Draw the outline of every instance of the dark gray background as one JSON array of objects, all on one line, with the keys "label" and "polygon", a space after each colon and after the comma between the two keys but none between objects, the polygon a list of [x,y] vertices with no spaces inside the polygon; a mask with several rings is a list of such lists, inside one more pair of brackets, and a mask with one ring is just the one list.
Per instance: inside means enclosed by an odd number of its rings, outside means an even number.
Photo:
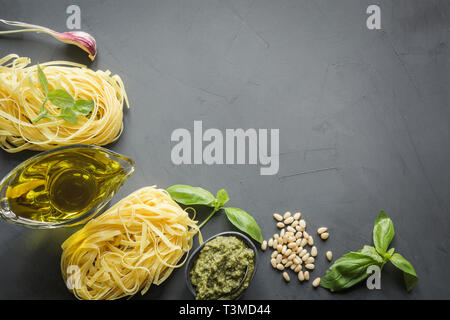
[{"label": "dark gray background", "polygon": [[[450,164],[449,54],[450,6],[449,1],[372,1],[296,0],[92,1],[4,1],[0,2],[1,18],[45,25],[61,31],[66,30],[66,7],[74,2],[81,6],[82,29],[96,36],[99,52],[91,68],[109,69],[123,78],[132,106],[124,115],[125,130],[119,141],[109,148],[136,159],[137,171],[112,202],[143,186],[156,184],[162,187],[183,183],[205,187],[214,192],[221,188],[228,189],[232,205],[245,209],[255,216],[267,238],[276,231],[271,213],[301,210],[312,231],[323,224],[330,228],[331,236],[327,242],[316,240],[320,254],[312,278],[323,274],[328,265],[324,257],[325,250],[333,250],[335,257],[371,243],[371,229],[379,210],[383,208],[395,223],[396,235],[393,246],[412,262],[419,276],[419,284],[409,295],[405,291],[401,273],[389,266],[383,271],[382,290],[369,291],[364,284],[344,293],[332,294],[323,289],[313,289],[310,283],[299,284],[297,280],[288,284],[270,266],[268,253],[262,256],[257,274],[246,295],[250,299],[409,299],[450,298],[449,248]],[[44,231],[27,229],[0,222],[0,298],[73,298],[64,286],[59,270],[60,244],[74,229]],[[173,166],[170,157],[172,131],[177,128],[193,129],[193,120],[203,120],[204,128],[280,128],[280,170],[277,176],[259,176],[259,167],[252,165],[217,166],[195,165]],[[0,57],[12,52],[30,57],[33,63],[63,59],[89,64],[88,56],[77,48],[59,43],[44,35],[25,34],[0,38]],[[153,287],[144,299],[192,298],[186,288],[183,268],[178,270],[160,287]],[[366,28],[366,9],[369,4],[380,4],[382,12],[382,30],[372,31]],[[14,155],[0,152],[0,175],[4,175],[20,162],[35,153],[27,152]],[[221,231],[234,229],[219,213],[202,230],[205,238]]]}]

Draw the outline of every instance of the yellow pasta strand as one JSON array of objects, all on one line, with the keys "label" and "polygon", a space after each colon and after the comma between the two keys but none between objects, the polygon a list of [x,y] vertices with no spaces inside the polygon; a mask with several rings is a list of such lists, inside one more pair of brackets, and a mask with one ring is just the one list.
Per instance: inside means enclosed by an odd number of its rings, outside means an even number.
[{"label": "yellow pasta strand", "polygon": [[[48,80],[50,89],[63,89],[76,99],[94,100],[94,108],[88,116],[80,115],[77,124],[71,124],[61,119],[43,119],[35,123],[31,121],[38,116],[45,95],[40,86],[37,74],[37,66],[28,66],[31,59],[14,54],[10,54],[0,59],[0,147],[9,152],[13,153],[28,149],[41,151],[72,144],[91,144],[100,146],[108,144],[116,140],[121,135],[123,128],[123,105],[125,101],[128,107],[128,99],[121,78],[117,75],[111,76],[110,71],[94,71],[81,64],[64,61],[55,61],[40,64]],[[50,103],[46,103],[46,108],[51,115],[57,116],[61,110]]]},{"label": "yellow pasta strand", "polygon": [[[196,221],[192,220],[188,215],[169,195],[165,190],[152,187],[146,187],[136,191],[123,199],[104,213],[89,222],[80,230],[67,239],[62,245],[61,271],[65,282],[71,277],[73,292],[77,298],[90,300],[109,299],[117,299],[135,294],[140,290],[142,295],[154,284],[159,285],[167,279],[174,269],[183,265],[192,246],[193,237],[199,230]],[[73,274],[74,267],[79,271]],[[180,261],[184,254],[184,261]]]}]

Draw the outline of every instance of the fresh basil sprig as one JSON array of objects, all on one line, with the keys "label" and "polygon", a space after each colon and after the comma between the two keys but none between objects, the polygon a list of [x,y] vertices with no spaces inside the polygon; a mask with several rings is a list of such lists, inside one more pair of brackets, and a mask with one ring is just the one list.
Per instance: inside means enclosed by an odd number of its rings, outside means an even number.
[{"label": "fresh basil sprig", "polygon": [[77,124],[79,115],[87,115],[94,109],[94,101],[88,100],[82,100],[80,99],[76,100],[67,92],[61,89],[50,90],[47,78],[38,63],[37,67],[38,79],[45,97],[41,105],[39,114],[33,121],[34,124],[44,118],[46,118],[54,120],[54,116],[48,113],[48,112],[45,108],[45,104],[49,101],[57,107],[61,109],[59,117],[72,124]]},{"label": "fresh basil sprig", "polygon": [[223,207],[229,201],[229,197],[226,191],[222,189],[218,191],[215,198],[209,191],[199,187],[194,187],[187,185],[174,185],[166,189],[168,193],[169,193],[173,200],[184,205],[204,205],[213,208],[213,210],[209,216],[200,224],[200,228],[218,211],[222,209],[224,210],[229,221],[240,230],[246,233],[255,240],[262,244],[263,241],[262,233],[259,226],[253,217],[242,209],[230,207]]},{"label": "fresh basil sprig", "polygon": [[333,292],[348,288],[360,282],[369,276],[366,269],[370,266],[375,265],[381,268],[389,261],[399,269],[403,271],[404,279],[407,291],[409,291],[416,285],[418,278],[413,266],[404,257],[397,253],[394,253],[394,248],[388,249],[391,242],[395,234],[392,220],[386,215],[384,211],[381,211],[375,222],[373,232],[373,237],[374,247],[367,245],[357,252],[351,252],[344,255],[335,261],[333,265],[327,270],[326,274],[320,281],[321,286],[328,289]]}]

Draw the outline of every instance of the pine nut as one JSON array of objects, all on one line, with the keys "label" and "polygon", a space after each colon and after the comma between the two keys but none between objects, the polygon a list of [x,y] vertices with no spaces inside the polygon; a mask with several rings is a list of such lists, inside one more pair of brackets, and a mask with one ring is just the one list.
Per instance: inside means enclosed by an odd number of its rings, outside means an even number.
[{"label": "pine nut", "polygon": [[302,268],[302,265],[300,264],[296,265],[296,266],[294,270],[294,272],[299,273],[297,272],[301,272]]},{"label": "pine nut", "polygon": [[320,277],[317,277],[312,283],[313,287],[317,288],[320,284],[320,279],[321,281]]},{"label": "pine nut", "polygon": [[283,274],[282,274],[284,279],[286,282],[290,282],[290,278],[288,273],[287,272],[283,272]]},{"label": "pine nut", "polygon": [[294,248],[298,245],[294,242],[293,242],[291,243],[290,243],[286,246],[289,246],[287,247],[293,249]]},{"label": "pine nut", "polygon": [[313,257],[309,257],[306,261],[305,263],[308,264],[313,264],[315,262],[315,258]]},{"label": "pine nut", "polygon": [[281,244],[278,244],[277,249],[278,252],[281,252],[283,247]]},{"label": "pine nut", "polygon": [[291,225],[294,229],[296,226],[298,226],[299,223],[298,220],[294,220]]},{"label": "pine nut", "polygon": [[312,257],[316,257],[318,253],[317,250],[317,249],[314,245],[311,249],[311,255]]},{"label": "pine nut", "polygon": [[277,264],[281,263],[281,262],[283,258],[281,254],[278,254],[276,258],[276,262]]},{"label": "pine nut", "polygon": [[277,251],[273,251],[271,255],[271,258],[276,258],[278,254],[278,252]]},{"label": "pine nut", "polygon": [[308,240],[308,244],[309,246],[313,246],[314,245],[314,241],[312,237],[310,236]]},{"label": "pine nut", "polygon": [[294,220],[295,219],[291,216],[289,217],[288,218],[284,220],[284,224],[288,225],[292,223]]},{"label": "pine nut", "polygon": [[276,268],[277,267],[277,263],[275,259],[271,259],[271,264],[273,268]]},{"label": "pine nut", "polygon": [[284,268],[283,264],[279,263],[280,264],[277,264],[276,268],[281,271],[285,269]]},{"label": "pine nut", "polygon": [[286,219],[292,216],[291,215],[291,214],[288,210],[283,216],[284,219]]},{"label": "pine nut", "polygon": [[272,247],[273,245],[273,238],[270,238],[267,244],[268,244],[268,247]]},{"label": "pine nut", "polygon": [[322,240],[324,240],[328,239],[329,235],[329,233],[327,232],[323,233],[320,235],[320,236]]},{"label": "pine nut", "polygon": [[297,267],[295,264],[293,264],[290,266],[291,270],[293,270],[294,271]]},{"label": "pine nut", "polygon": [[315,267],[315,265],[313,264],[305,264],[305,268],[311,270],[313,270]]},{"label": "pine nut", "polygon": [[298,225],[294,228],[298,231],[302,231],[303,230],[301,226]]},{"label": "pine nut", "polygon": [[288,268],[292,266],[293,264],[293,262],[292,261],[288,261],[285,265],[285,268]]},{"label": "pine nut", "polygon": [[280,233],[280,238],[283,238],[285,234],[285,229],[283,228]]},{"label": "pine nut", "polygon": [[296,256],[296,254],[295,253],[291,254],[288,258],[288,260],[293,260]]},{"label": "pine nut", "polygon": [[289,226],[286,228],[288,232],[292,233],[293,236],[296,232],[295,228],[291,226]]},{"label": "pine nut", "polygon": [[308,281],[310,279],[309,272],[310,271],[305,271],[304,274],[304,279]]},{"label": "pine nut", "polygon": [[303,248],[304,247],[299,247],[296,249],[296,253],[298,254],[302,252]]},{"label": "pine nut", "polygon": [[298,231],[295,235],[296,239],[298,239],[302,238],[302,232]]},{"label": "pine nut", "polygon": [[276,238],[273,242],[272,246],[275,250],[276,249],[278,245],[278,241]]},{"label": "pine nut", "polygon": [[327,231],[329,229],[326,227],[320,227],[319,229],[318,227],[317,233],[320,235]]},{"label": "pine nut", "polygon": [[284,223],[282,222],[278,222],[277,225],[277,227],[281,229],[285,227]]},{"label": "pine nut", "polygon": [[278,221],[282,221],[283,219],[283,218],[280,214],[276,213],[273,214],[274,219]]},{"label": "pine nut", "polygon": [[[290,237],[295,235],[295,232],[287,231],[285,234],[285,236],[286,236]],[[288,227],[287,230],[289,230],[290,227]]]},{"label": "pine nut", "polygon": [[300,252],[299,257],[302,257],[306,255],[307,254],[307,250],[305,249],[304,249]]},{"label": "pine nut", "polygon": [[301,228],[306,228],[306,224],[305,220],[301,219],[300,221],[299,219],[299,224]]},{"label": "pine nut", "polygon": [[306,240],[307,239],[309,238],[309,234],[305,231],[303,231],[303,236]]},{"label": "pine nut", "polygon": [[332,251],[327,251],[326,254],[327,259],[330,261],[332,260],[333,254],[332,256]]},{"label": "pine nut", "polygon": [[301,282],[303,282],[305,279],[304,273],[301,271],[299,271],[298,274],[298,280]]},{"label": "pine nut", "polygon": [[267,242],[268,241],[264,240],[261,246],[261,249],[264,251],[266,251],[267,247]]},{"label": "pine nut", "polygon": [[292,249],[287,249],[285,253],[286,256],[288,256],[292,253]]},{"label": "pine nut", "polygon": [[281,261],[281,262],[284,266],[288,261],[288,259],[287,258],[283,258]]},{"label": "pine nut", "polygon": [[310,256],[310,255],[311,254],[307,253],[302,256],[302,260],[305,262]]},{"label": "pine nut", "polygon": [[294,217],[295,220],[299,220],[301,216],[301,214],[302,213],[298,212],[296,213],[295,213],[293,217]]},{"label": "pine nut", "polygon": [[301,241],[300,245],[301,247],[305,247],[307,245],[307,241],[304,237]]},{"label": "pine nut", "polygon": [[298,257],[295,257],[293,260],[293,262],[297,265],[301,265],[302,264],[302,260]]},{"label": "pine nut", "polygon": [[273,237],[274,240],[278,240],[279,236],[279,234],[274,234]]}]

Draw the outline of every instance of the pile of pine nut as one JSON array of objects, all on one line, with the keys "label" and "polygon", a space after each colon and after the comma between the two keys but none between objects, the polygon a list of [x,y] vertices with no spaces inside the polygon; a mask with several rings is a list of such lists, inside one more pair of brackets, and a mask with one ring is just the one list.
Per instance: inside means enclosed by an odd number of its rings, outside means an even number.
[{"label": "pile of pine nut", "polygon": [[[292,215],[288,210],[283,216],[277,213],[272,214],[274,218],[277,222],[276,226],[280,229],[280,233],[275,233],[268,241],[264,240],[260,248],[264,251],[268,248],[274,248],[270,259],[273,268],[280,271],[283,271],[282,275],[286,282],[290,282],[290,277],[286,270],[290,269],[297,274],[297,279],[301,282],[310,280],[310,274],[315,268],[315,260],[318,254],[317,248],[314,244],[314,239],[306,230],[306,221],[300,217],[302,213],[298,212]],[[317,232],[321,239],[325,240],[329,238],[328,228],[324,227],[320,227]],[[312,284],[316,289],[320,284],[320,277],[313,280]],[[327,251],[326,256],[329,262],[332,260],[332,251]],[[308,252],[308,245],[310,249]]]}]

